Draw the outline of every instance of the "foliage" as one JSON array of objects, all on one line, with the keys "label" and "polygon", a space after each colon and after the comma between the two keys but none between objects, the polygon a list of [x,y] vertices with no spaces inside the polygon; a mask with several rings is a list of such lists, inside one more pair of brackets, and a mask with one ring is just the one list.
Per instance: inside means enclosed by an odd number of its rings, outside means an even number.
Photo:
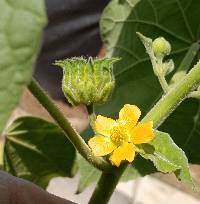
[{"label": "foliage", "polygon": [[164,173],[170,173],[174,172],[178,179],[192,186],[193,186],[193,184],[189,171],[188,161],[186,156],[182,149],[179,148],[173,141],[170,137],[169,134],[157,131],[155,139],[149,144],[144,144],[140,146],[141,150],[140,154],[145,158],[151,160],[154,164],[158,171],[160,171]]},{"label": "foliage", "polygon": [[[135,158],[134,163],[130,164],[122,175],[121,180],[123,182],[130,180],[135,179],[139,177],[145,176],[156,172],[156,169],[150,161],[144,159],[138,155],[136,159]],[[81,193],[84,189],[93,183],[96,183],[100,177],[101,172],[97,169],[95,168],[87,162],[86,161],[82,156],[78,155],[78,160],[80,176],[80,179],[77,191],[77,193]]]},{"label": "foliage", "polygon": [[41,119],[30,117],[24,117],[16,120],[7,130],[4,157],[4,169],[9,172],[16,176],[27,179],[39,185],[45,189],[51,178],[59,176],[65,176],[72,177],[76,172],[76,154],[75,150],[73,146],[67,139],[63,132],[55,125],[49,122],[45,121]]},{"label": "foliage", "polygon": [[0,69],[0,79],[0,133],[1,133],[11,113],[15,107],[18,103],[23,90],[25,86],[29,83],[32,76],[33,65],[34,65],[39,47],[40,49],[41,36],[43,29],[46,24],[46,18],[44,8],[44,0],[28,0],[28,4],[26,0],[1,0],[0,3]]},{"label": "foliage", "polygon": [[[196,0],[171,0],[167,1],[157,0],[113,0],[106,8],[102,17],[101,24],[101,30],[103,39],[109,54],[115,57],[121,57],[121,59],[114,67],[114,71],[116,78],[116,85],[112,100],[103,106],[96,107],[98,112],[111,116],[116,116],[119,109],[126,103],[139,105],[144,115],[150,110],[161,95],[161,89],[157,79],[153,72],[149,58],[144,51],[144,48],[135,32],[140,32],[154,39],[155,38],[161,36],[165,37],[172,45],[172,51],[169,57],[173,59],[177,68],[184,56],[186,52],[193,43],[199,40],[200,37],[198,16],[200,15],[198,11],[200,7],[200,1]],[[178,146],[184,150],[190,163],[200,164],[200,151],[199,147],[200,143],[199,136],[199,126],[200,116],[199,101],[192,99],[186,99],[174,112],[164,123],[159,129],[165,132],[168,132]],[[168,81],[171,76],[170,74]]]},{"label": "foliage", "polygon": [[[169,57],[173,59],[177,68],[187,51],[193,43],[199,39],[200,33],[198,32],[199,24],[193,14],[198,12],[200,6],[200,2],[196,1],[180,1],[172,0],[168,1],[148,0],[137,0],[125,1],[112,0],[104,11],[101,22],[101,30],[102,36],[107,52],[107,56],[120,57],[121,59],[114,67],[114,71],[116,79],[116,87],[112,99],[103,106],[95,106],[98,113],[117,117],[118,110],[127,102],[141,106],[142,111],[144,115],[149,111],[161,95],[162,91],[156,77],[153,72],[149,57],[145,54],[143,46],[135,32],[140,32],[154,38],[164,36],[172,45],[172,52]],[[197,139],[199,136],[198,130],[199,122],[199,101],[192,99],[186,99],[171,115],[159,129],[168,132],[178,146],[184,149],[190,162],[196,164],[200,163],[199,140]],[[93,135],[90,129],[84,135],[87,139],[89,135]],[[168,78],[168,82],[172,76],[171,74]],[[136,165],[134,168],[138,168]]]},{"label": "foliage", "polygon": [[[112,117],[117,117],[118,112],[124,104],[134,104],[140,107],[142,111],[143,122],[154,121],[156,115],[159,121],[153,125],[155,129],[159,128],[160,131],[155,130],[155,137],[149,144],[134,144],[137,149],[136,159],[130,164],[123,163],[119,168],[113,166],[108,162],[108,158],[96,157],[86,143],[94,135],[90,128],[84,135],[84,141],[41,88],[35,83],[28,85],[29,90],[46,109],[57,123],[57,125],[38,118],[24,117],[16,120],[5,130],[6,138],[4,149],[3,165],[5,170],[19,177],[28,179],[46,189],[50,179],[57,176],[73,176],[76,172],[78,166],[81,175],[77,193],[81,192],[88,186],[102,175],[91,200],[94,202],[96,194],[104,194],[102,203],[106,202],[120,179],[125,180],[133,179],[159,171],[166,173],[174,173],[178,179],[193,186],[192,179],[189,172],[188,162],[200,164],[199,134],[200,104],[199,100],[186,98],[190,96],[198,98],[200,94],[200,90],[197,86],[200,82],[200,61],[193,67],[197,60],[199,45],[200,31],[199,17],[200,0],[112,0],[104,11],[101,21],[101,32],[108,56],[122,59],[114,65],[114,74],[116,78],[116,84],[112,99],[104,105],[95,107],[98,113]],[[0,132],[1,132],[11,112],[18,102],[23,89],[30,81],[32,70],[40,44],[42,30],[46,22],[43,1],[9,0],[1,0],[0,5],[0,55],[1,59],[0,66],[0,99],[1,103],[0,112]],[[164,96],[158,80],[159,74],[152,63],[155,56],[161,56],[156,50],[162,50],[162,64],[168,66],[168,70],[162,73],[164,78],[167,73],[166,83],[169,89],[164,90]],[[83,72],[81,83],[77,85],[81,96],[90,92],[94,84],[90,77]],[[135,32],[139,32],[151,38],[145,38],[154,48],[147,51],[151,58],[145,52],[144,47]],[[96,118],[93,109],[93,105],[89,101],[87,105],[92,127]],[[159,104],[164,104],[165,100],[169,101],[166,113],[162,115],[163,111],[159,108]],[[91,58],[88,62],[89,70],[95,71],[94,64],[90,62]],[[185,69],[183,74],[171,80],[179,71]],[[0,166],[2,166],[1,155],[3,146],[0,142]],[[66,87],[68,96],[73,97],[73,92]],[[198,48],[195,52],[190,50],[195,43]],[[76,58],[64,62],[76,64]],[[109,186],[103,186],[109,174]],[[172,95],[178,90],[182,90],[183,95],[178,94]],[[111,88],[115,84],[112,77]],[[87,89],[81,84],[89,84]],[[101,84],[101,77],[96,81]],[[189,68],[194,71],[187,73]],[[77,156],[76,150],[82,155]],[[191,82],[185,86],[184,82]],[[163,44],[168,50],[163,49]],[[185,59],[185,53],[189,53]],[[170,53],[170,56],[163,56]],[[93,89],[92,94],[96,94]],[[76,103],[70,98],[71,102]]]}]

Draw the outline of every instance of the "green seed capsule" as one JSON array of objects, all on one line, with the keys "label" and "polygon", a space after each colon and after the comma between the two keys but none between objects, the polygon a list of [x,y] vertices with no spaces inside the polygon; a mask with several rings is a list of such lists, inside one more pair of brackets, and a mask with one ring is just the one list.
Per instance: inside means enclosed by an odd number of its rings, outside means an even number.
[{"label": "green seed capsule", "polygon": [[165,56],[170,54],[171,50],[171,46],[169,42],[162,37],[158,37],[160,38],[156,38],[153,42],[152,46],[154,53],[156,57],[160,57],[163,58]]},{"label": "green seed capsule", "polygon": [[106,102],[112,93],[115,83],[113,72],[113,64],[120,59],[114,58],[95,59],[89,58],[88,60],[82,57],[78,58],[74,58],[56,61],[54,64],[63,68],[63,72],[62,89],[65,96],[69,102],[73,105],[84,104],[88,105],[92,104],[97,103],[101,104]]}]

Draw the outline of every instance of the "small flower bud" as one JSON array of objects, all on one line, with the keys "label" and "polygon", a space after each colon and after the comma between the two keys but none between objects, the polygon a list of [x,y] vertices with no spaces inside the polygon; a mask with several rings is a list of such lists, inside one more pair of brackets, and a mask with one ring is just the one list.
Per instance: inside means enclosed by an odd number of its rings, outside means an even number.
[{"label": "small flower bud", "polygon": [[65,96],[72,105],[84,104],[88,105],[96,103],[104,103],[107,101],[113,90],[115,83],[113,72],[113,63],[119,60],[115,58],[95,59],[89,58],[88,60],[81,57],[79,58],[74,58],[56,61],[54,64],[63,68],[63,72],[62,89]]},{"label": "small flower bud", "polygon": [[173,71],[175,66],[173,60],[171,59],[169,60],[167,60],[167,61],[163,63],[163,70],[164,68],[163,72],[164,70],[164,76],[167,75]]},{"label": "small flower bud", "polygon": [[153,42],[152,46],[154,53],[156,57],[160,57],[163,58],[165,56],[170,54],[171,50],[171,46],[169,42],[162,37],[158,37],[160,38],[156,38]]}]

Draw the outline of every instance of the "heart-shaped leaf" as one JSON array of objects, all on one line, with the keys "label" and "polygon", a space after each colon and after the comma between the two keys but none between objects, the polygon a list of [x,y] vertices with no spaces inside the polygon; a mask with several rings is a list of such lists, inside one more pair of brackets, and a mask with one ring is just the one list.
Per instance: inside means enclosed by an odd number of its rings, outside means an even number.
[{"label": "heart-shaped leaf", "polygon": [[46,17],[45,13],[44,0],[1,0],[0,3],[0,74],[0,133],[1,133],[6,123],[6,122],[12,111],[18,103],[23,90],[24,86],[28,84],[31,78],[33,68],[39,48],[43,29],[46,24]]},{"label": "heart-shaped leaf", "polygon": [[6,136],[6,140],[4,154],[4,166],[5,170],[16,176],[27,179],[37,184],[44,188],[47,186],[50,179],[57,176],[73,176],[76,171],[76,152],[72,144],[68,140],[62,131],[55,125],[51,123],[38,118],[28,117],[24,117],[16,120],[7,130]]},{"label": "heart-shaped leaf", "polygon": [[150,144],[146,144],[140,145],[140,150],[141,150],[140,154],[145,158],[151,160],[154,164],[158,171],[160,171],[164,173],[170,173],[174,172],[178,179],[188,184],[193,187],[193,184],[192,179],[189,172],[189,167],[187,158],[185,154],[182,149],[179,148],[173,141],[169,135],[169,134],[163,132],[157,131],[155,133],[155,137],[151,143]]},{"label": "heart-shaped leaf", "polygon": [[[100,107],[96,107],[97,111],[104,115],[115,116],[125,103],[134,104],[140,107],[144,115],[147,113],[160,97],[162,93],[158,80],[154,75],[152,67],[148,56],[145,52],[145,50],[135,32],[139,32],[153,39],[162,36],[170,42],[172,46],[172,51],[169,57],[173,59],[177,68],[192,43],[197,42],[200,38],[200,23],[198,19],[200,19],[200,1],[196,0],[170,0],[166,1],[160,0],[112,0],[105,10],[101,20],[101,31],[104,42],[109,55],[115,57],[120,57],[121,59],[114,67],[116,79],[116,85],[112,100],[105,105]],[[165,122],[160,128],[163,132],[168,132],[178,146],[185,150],[190,163],[200,163],[200,149],[199,130],[200,113],[199,105],[199,101],[190,99],[184,101]],[[172,74],[170,74],[168,80],[172,77]]]}]

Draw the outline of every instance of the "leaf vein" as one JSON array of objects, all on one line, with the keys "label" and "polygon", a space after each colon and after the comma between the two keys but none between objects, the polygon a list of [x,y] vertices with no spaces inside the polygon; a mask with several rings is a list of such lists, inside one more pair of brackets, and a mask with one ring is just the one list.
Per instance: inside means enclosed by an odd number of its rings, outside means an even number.
[{"label": "leaf vein", "polygon": [[40,151],[32,147],[30,147],[32,146],[25,143],[26,142],[18,141],[17,139],[9,137],[7,137],[7,141],[8,140],[13,143],[21,146],[25,148],[29,149],[35,153],[38,154],[49,161],[52,165],[53,163],[54,168],[58,170],[59,172],[60,170],[60,168],[58,167],[56,167],[55,162],[53,162],[50,158],[46,156]]},{"label": "leaf vein", "polygon": [[165,32],[178,40],[182,41],[183,42],[189,44],[191,44],[191,41],[175,34],[175,33],[164,27],[156,23],[144,20],[140,20],[132,19],[130,20],[123,20],[125,21],[117,20],[113,22],[118,23],[138,23],[150,25],[156,27],[161,30]]},{"label": "leaf vein", "polygon": [[120,49],[124,51],[138,60],[140,60],[139,56],[131,50],[125,47],[119,45],[115,45],[117,46],[114,46],[114,48]]},{"label": "leaf vein", "polygon": [[184,21],[185,24],[189,34],[191,38],[191,40],[194,40],[194,36],[192,32],[189,24],[186,16],[183,8],[180,2],[180,0],[176,0],[179,8],[183,17]]},{"label": "leaf vein", "polygon": [[156,23],[158,23],[158,16],[156,10],[156,8],[151,0],[147,0],[148,2],[151,6],[153,10],[154,15]]}]

